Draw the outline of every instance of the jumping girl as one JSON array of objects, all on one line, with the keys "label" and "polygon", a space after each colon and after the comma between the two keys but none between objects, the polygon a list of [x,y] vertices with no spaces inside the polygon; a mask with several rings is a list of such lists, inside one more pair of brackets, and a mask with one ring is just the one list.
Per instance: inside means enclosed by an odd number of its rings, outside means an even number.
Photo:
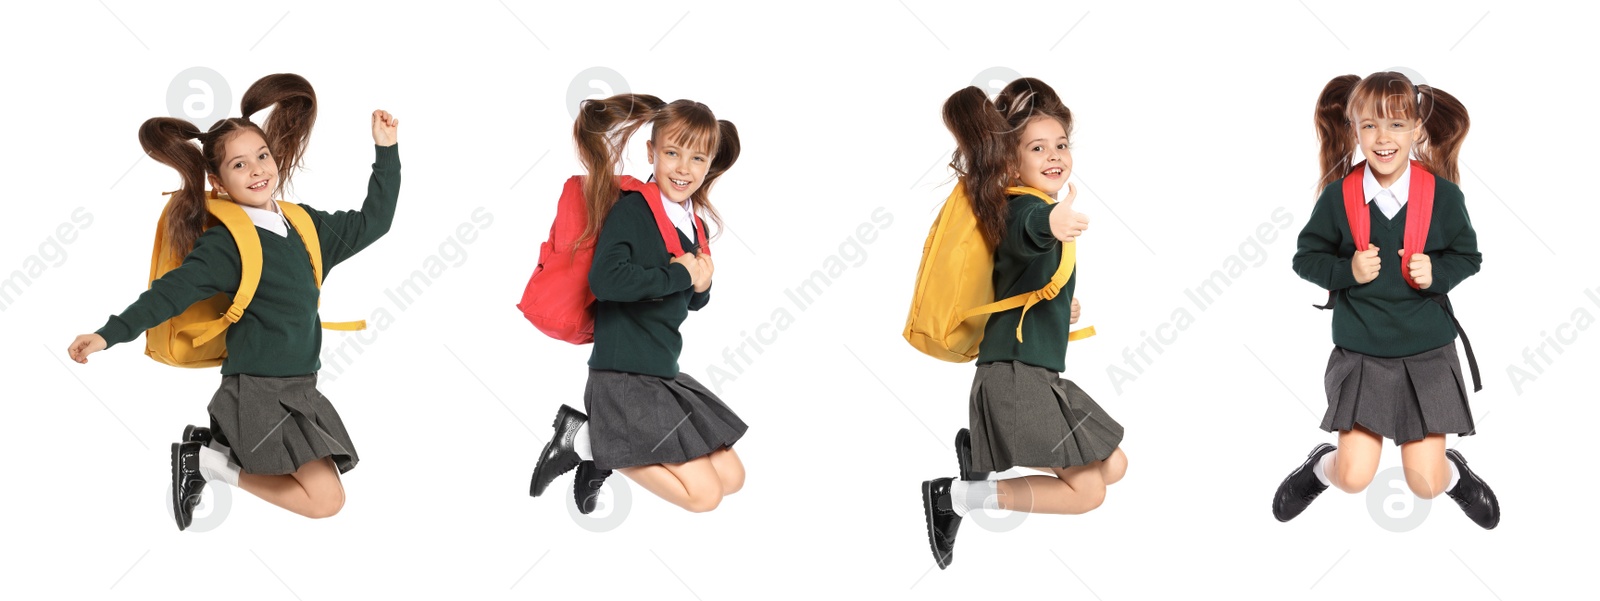
[{"label": "jumping girl", "polygon": [[[596,239],[589,285],[595,297],[594,338],[584,399],[585,413],[563,405],[556,414],[554,435],[541,454],[532,475],[531,494],[538,497],[558,475],[578,467],[573,494],[582,513],[592,512],[603,480],[615,469],[656,495],[691,512],[708,512],[743,486],[745,470],[732,446],[747,430],[746,424],[710,391],[678,368],[682,339],[679,328],[689,312],[707,305],[714,267],[695,216],[706,215],[720,227],[722,220],[708,198],[713,184],[739,157],[738,133],[732,123],[718,120],[707,106],[687,99],[666,103],[651,95],[625,94],[583,102],[573,134],[585,169],[584,194],[589,210],[583,240]],[[644,194],[623,191],[616,175],[627,140],[645,123],[652,127],[646,148],[663,209],[675,227],[684,254],[671,258]]]},{"label": "jumping girl", "polygon": [[[1326,368],[1325,383],[1328,406],[1320,428],[1339,432],[1338,447],[1322,442],[1279,487],[1272,508],[1279,521],[1294,519],[1330,484],[1352,494],[1364,490],[1375,476],[1384,437],[1400,447],[1407,486],[1421,499],[1447,494],[1482,528],[1493,529],[1499,521],[1498,501],[1488,485],[1468,468],[1462,454],[1445,446],[1445,434],[1470,435],[1475,430],[1455,346],[1457,330],[1446,294],[1479,269],[1482,259],[1457,180],[1457,155],[1470,123],[1464,106],[1453,96],[1427,85],[1416,85],[1400,72],[1377,72],[1365,78],[1345,74],[1330,81],[1319,98],[1315,116],[1324,188],[1299,239],[1293,266],[1297,275],[1330,291],[1334,348]],[[1431,201],[1430,224],[1422,248],[1404,248],[1408,222],[1420,217],[1411,207]],[[1350,224],[1370,221],[1370,244],[1358,249]],[[1355,145],[1360,147],[1365,166],[1349,164]],[[1363,215],[1348,213],[1346,202],[1364,202]]]},{"label": "jumping girl", "polygon": [[[308,81],[295,74],[274,74],[254,82],[241,99],[243,117],[221,120],[204,133],[181,118],[152,118],[143,124],[138,135],[144,151],[179,172],[183,182],[166,209],[168,251],[184,257],[182,265],[164,274],[119,315],[111,316],[97,332],[78,336],[68,348],[71,359],[85,364],[90,354],[127,341],[177,315],[196,302],[220,293],[235,295],[241,280],[241,253],[226,226],[208,226],[206,182],[210,184],[209,197],[231,200],[247,213],[259,233],[262,263],[259,289],[245,312],[226,331],[227,355],[222,364],[222,383],[209,404],[210,427],[186,427],[181,442],[172,445],[173,508],[180,531],[189,525],[200,494],[208,482],[226,482],[297,514],[318,519],[338,513],[346,498],[339,475],[354,468],[359,458],[336,409],[316,388],[321,340],[318,279],[389,231],[400,185],[396,118],[381,109],[372,113],[371,128],[376,154],[362,210],[328,213],[307,207],[319,239],[323,274],[315,274],[301,238],[274,201],[300,164],[316,115],[316,97]],[[251,115],[272,108],[263,128],[250,120]]]},{"label": "jumping girl", "polygon": [[[1026,310],[1018,308],[989,315],[979,351],[969,407],[970,428],[957,433],[956,446],[961,479],[943,478],[922,482],[922,493],[930,546],[940,569],[949,566],[961,517],[975,509],[1006,509],[1033,513],[1082,514],[1100,506],[1108,486],[1124,477],[1128,460],[1119,447],[1124,429],[1076,384],[1062,377],[1070,324],[1077,322],[1081,308],[1074,296],[1076,271],[1059,294]],[[1067,182],[1073,164],[1070,151],[1071,113],[1052,89],[1039,79],[1023,78],[1009,83],[992,103],[981,89],[971,86],[952,95],[943,106],[943,119],[958,143],[950,165],[967,191],[985,241],[994,253],[993,285],[996,300],[1037,290],[1049,283],[1061,260],[1064,242],[1072,242],[1089,226],[1087,217],[1071,209],[1076,190]],[[1051,474],[988,481],[986,473],[1020,466]],[[1054,198],[1066,186],[1066,197],[1054,205],[1016,186],[1027,187]]]}]

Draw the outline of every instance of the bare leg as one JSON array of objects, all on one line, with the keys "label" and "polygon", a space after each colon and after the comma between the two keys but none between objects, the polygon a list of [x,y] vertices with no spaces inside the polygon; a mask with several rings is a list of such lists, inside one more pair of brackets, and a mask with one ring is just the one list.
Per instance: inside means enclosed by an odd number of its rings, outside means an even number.
[{"label": "bare leg", "polygon": [[303,464],[294,474],[282,475],[257,475],[241,471],[239,475],[239,487],[270,503],[309,518],[324,518],[333,516],[341,510],[346,498],[338,471],[330,457]]},{"label": "bare leg", "polygon": [[1050,468],[1056,476],[1028,476],[997,481],[1000,508],[1032,513],[1067,514],[1082,514],[1097,508],[1104,501],[1106,487],[1100,462],[1092,464],[1067,468]]},{"label": "bare leg", "polygon": [[1403,468],[1408,486],[1419,498],[1432,499],[1443,493],[1450,479],[1450,464],[1445,455],[1445,436],[1441,434],[1429,434],[1424,439],[1403,444],[1401,447]]},{"label": "bare leg", "polygon": [[617,470],[655,495],[689,511],[698,513],[711,511],[718,506],[723,495],[722,481],[713,465],[711,455],[706,455],[683,463],[671,464],[658,464],[620,468]]},{"label": "bare leg", "polygon": [[1333,470],[1327,474],[1331,484],[1348,493],[1356,493],[1365,490],[1374,476],[1381,456],[1383,437],[1358,425],[1349,431],[1341,432]]},{"label": "bare leg", "polygon": [[1104,461],[1098,462],[1101,472],[1104,484],[1108,486],[1121,480],[1125,474],[1127,469],[1128,463],[1127,457],[1119,446]]},{"label": "bare leg", "polygon": [[714,452],[709,455],[713,466],[721,482],[722,495],[726,496],[738,492],[744,484],[745,478],[745,470],[740,459],[731,447],[727,447]]}]

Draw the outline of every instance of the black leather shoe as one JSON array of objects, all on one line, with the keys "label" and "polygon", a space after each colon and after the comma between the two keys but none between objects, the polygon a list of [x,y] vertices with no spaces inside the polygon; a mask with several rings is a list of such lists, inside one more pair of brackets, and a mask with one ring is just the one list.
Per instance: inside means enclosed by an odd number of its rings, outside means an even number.
[{"label": "black leather shoe", "polygon": [[204,446],[209,446],[212,441],[211,431],[206,427],[187,425],[184,430],[181,440],[187,442],[198,442]]},{"label": "black leather shoe", "polygon": [[601,470],[596,467],[593,461],[580,461],[575,474],[574,491],[575,502],[581,513],[586,515],[592,513],[596,507],[598,496],[605,479],[612,474],[612,470]]},{"label": "black leather shoe", "polygon": [[955,539],[962,519],[953,509],[951,499],[951,490],[952,478],[940,478],[922,483],[922,495],[925,520],[930,547],[939,568],[944,570],[952,562]]},{"label": "black leather shoe", "polygon": [[970,466],[972,462],[971,456],[970,433],[969,429],[963,428],[957,432],[955,440],[955,447],[958,460],[958,467],[962,480],[973,481],[987,480],[990,472],[973,471]]},{"label": "black leather shoe", "polygon": [[172,500],[173,511],[179,530],[184,530],[192,523],[193,513],[201,498],[206,482],[200,471],[200,450],[202,446],[199,442],[189,441],[171,444]]},{"label": "black leather shoe", "polygon": [[554,479],[577,466],[581,461],[575,450],[575,438],[579,429],[587,420],[586,414],[563,404],[557,414],[552,426],[555,430],[553,436],[543,449],[532,475],[530,495],[535,497],[540,496]]},{"label": "black leather shoe", "polygon": [[1456,502],[1471,520],[1484,529],[1494,529],[1500,520],[1500,512],[1497,497],[1486,483],[1467,467],[1467,462],[1459,452],[1449,448],[1446,452],[1447,458],[1455,464],[1460,476],[1456,486],[1445,493]]},{"label": "black leather shoe", "polygon": [[1328,485],[1322,484],[1313,473],[1313,466],[1326,454],[1334,451],[1337,447],[1327,443],[1321,443],[1308,455],[1308,459],[1282,482],[1276,493],[1273,503],[1273,513],[1280,522],[1287,522],[1302,513],[1315,498],[1327,489]]}]

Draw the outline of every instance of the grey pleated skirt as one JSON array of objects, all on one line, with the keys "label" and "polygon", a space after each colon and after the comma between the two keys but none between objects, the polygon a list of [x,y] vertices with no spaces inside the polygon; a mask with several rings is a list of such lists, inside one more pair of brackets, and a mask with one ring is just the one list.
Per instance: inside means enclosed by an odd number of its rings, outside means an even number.
[{"label": "grey pleated skirt", "polygon": [[316,374],[287,377],[264,377],[236,374],[224,376],[208,407],[213,438],[231,449],[232,459],[246,473],[265,475],[292,474],[306,463],[325,457],[331,457],[341,473],[351,471],[359,461],[358,456],[341,419],[329,400],[316,389]]},{"label": "grey pleated skirt", "polygon": [[978,365],[971,391],[969,413],[973,470],[979,471],[1002,471],[1015,467],[1072,467],[1106,459],[1119,446],[1124,434],[1123,427],[1072,381],[1060,378],[1058,372],[1015,361],[1003,361]]},{"label": "grey pleated skirt", "polygon": [[584,397],[595,466],[602,470],[652,464],[685,462],[731,446],[742,437],[748,427],[726,404],[689,375],[682,373],[671,379],[656,376],[604,370],[590,369]]},{"label": "grey pleated skirt", "polygon": [[1326,431],[1348,431],[1359,425],[1392,440],[1397,445],[1419,440],[1431,433],[1469,435],[1474,434],[1474,423],[1469,406],[1455,346],[1454,341],[1444,346],[1406,357],[1392,358],[1373,357],[1338,347],[1333,350],[1326,369],[1325,382],[1328,406],[1320,427]]}]

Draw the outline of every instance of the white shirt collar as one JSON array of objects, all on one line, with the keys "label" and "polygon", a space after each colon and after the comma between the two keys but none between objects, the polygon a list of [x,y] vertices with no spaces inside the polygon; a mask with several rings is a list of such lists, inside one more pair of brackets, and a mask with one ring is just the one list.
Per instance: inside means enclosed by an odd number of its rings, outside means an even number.
[{"label": "white shirt collar", "polygon": [[695,239],[692,199],[685,201],[685,206],[671,200],[666,195],[661,194],[661,203],[669,219],[677,229],[691,240]]},{"label": "white shirt collar", "polygon": [[239,205],[251,219],[256,226],[269,231],[281,237],[286,237],[288,232],[288,225],[285,217],[275,202],[270,204],[271,210],[260,209],[244,205]]},{"label": "white shirt collar", "polygon": [[[1411,174],[1411,169],[1408,162],[1399,178],[1387,189],[1395,198],[1398,205],[1403,207],[1407,203],[1409,190],[1409,178]],[[1376,179],[1371,166],[1367,165],[1364,170],[1363,187],[1366,203],[1370,204],[1384,189]]]}]

